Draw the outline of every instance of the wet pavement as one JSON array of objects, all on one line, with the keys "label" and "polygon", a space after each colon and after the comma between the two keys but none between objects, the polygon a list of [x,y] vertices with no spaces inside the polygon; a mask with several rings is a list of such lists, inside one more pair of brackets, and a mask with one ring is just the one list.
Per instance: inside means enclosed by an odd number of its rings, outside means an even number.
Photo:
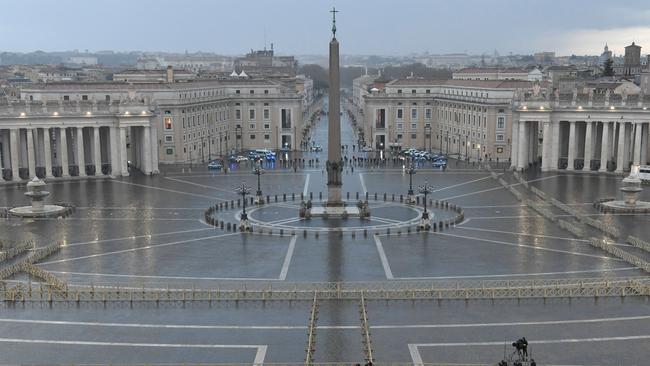
[{"label": "wet pavement", "polygon": [[[331,220],[291,221],[297,215],[298,201],[271,203],[250,213],[254,219],[268,223],[279,222],[288,230],[284,236],[227,232],[205,224],[202,212],[212,204],[238,199],[233,188],[243,181],[256,189],[256,177],[250,173],[251,164],[235,167],[229,174],[211,172],[201,166],[168,168],[155,178],[134,173],[128,178],[49,183],[51,202],[72,202],[78,209],[66,219],[22,220],[0,219],[0,239],[34,239],[38,248],[60,240],[65,248],[38,265],[70,283],[108,283],[135,286],[192,285],[217,288],[221,283],[437,280],[608,278],[648,275],[577,238],[519,202],[487,173],[470,164],[452,162],[445,172],[422,166],[413,178],[414,187],[426,183],[433,186],[432,200],[446,200],[464,207],[465,222],[442,232],[358,236],[326,234],[290,237],[291,229],[336,226]],[[281,301],[241,302],[134,304],[3,304],[0,308],[0,363],[187,362],[304,362],[310,303]],[[650,305],[647,298],[597,298],[593,299],[429,301],[369,301],[367,308],[377,362],[495,362],[503,357],[503,343],[527,336],[538,364],[645,365],[650,357]],[[524,177],[534,186],[578,210],[646,240],[650,238],[649,215],[600,214],[591,204],[598,198],[619,196],[620,176],[530,172]],[[368,227],[412,219],[418,214],[398,203],[383,202],[383,193],[405,196],[409,179],[400,162],[380,167],[358,166],[345,168],[343,192],[380,197],[370,202],[377,220],[341,222],[342,226]],[[358,302],[350,301],[321,301],[319,311],[315,359],[319,362],[362,362],[363,354]],[[311,137],[325,148],[323,152],[295,154],[308,162],[295,171],[279,162],[267,167],[261,183],[264,195],[302,194],[326,195],[325,173],[327,117],[320,118]],[[24,186],[0,185],[0,206],[9,207],[25,203]],[[351,152],[355,137],[347,118],[343,118],[343,144],[349,145],[347,157],[368,155]],[[617,245],[649,260],[648,255],[621,242]],[[239,209],[220,213],[233,220]],[[320,163],[310,166],[308,160],[318,158]],[[641,197],[650,201],[650,188]]]}]

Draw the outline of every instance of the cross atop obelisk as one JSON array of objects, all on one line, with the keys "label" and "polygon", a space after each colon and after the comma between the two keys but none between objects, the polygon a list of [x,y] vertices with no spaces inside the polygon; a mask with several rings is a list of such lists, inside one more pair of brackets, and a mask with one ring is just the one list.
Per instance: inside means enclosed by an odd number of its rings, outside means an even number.
[{"label": "cross atop obelisk", "polygon": [[335,38],[336,34],[336,13],[340,11],[337,11],[334,6],[331,11],[333,19],[332,20],[332,28],[333,38]]}]

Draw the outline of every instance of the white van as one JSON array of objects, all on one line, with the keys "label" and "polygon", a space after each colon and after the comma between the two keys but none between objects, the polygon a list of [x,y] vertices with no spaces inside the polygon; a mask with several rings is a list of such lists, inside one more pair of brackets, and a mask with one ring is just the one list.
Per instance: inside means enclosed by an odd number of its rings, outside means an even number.
[{"label": "white van", "polygon": [[640,165],[638,169],[636,176],[643,181],[650,182],[650,166],[646,165]]}]

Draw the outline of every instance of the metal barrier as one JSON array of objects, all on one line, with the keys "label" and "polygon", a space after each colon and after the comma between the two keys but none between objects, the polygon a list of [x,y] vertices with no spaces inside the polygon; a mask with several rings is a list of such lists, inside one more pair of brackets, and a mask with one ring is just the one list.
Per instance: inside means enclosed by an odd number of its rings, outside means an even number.
[{"label": "metal barrier", "polygon": [[316,329],[318,310],[318,300],[316,295],[314,295],[310,315],[308,331],[308,338],[305,363],[306,366],[313,365],[313,362],[315,350],[315,343]]},{"label": "metal barrier", "polygon": [[[44,302],[131,302],[135,301],[158,302],[245,300],[261,301],[270,300],[336,300],[341,299],[360,300],[362,296],[367,300],[444,299],[500,299],[619,296],[650,296],[650,277],[632,277],[626,278],[506,280],[466,281],[411,281],[377,282],[290,283],[278,282],[263,284],[254,283],[240,284],[222,284],[217,289],[181,288],[158,288],[91,285],[80,286],[68,284],[67,291],[60,291],[51,287],[20,293],[22,301]],[[6,301],[14,301],[3,282],[0,298]]]},{"label": "metal barrier", "polygon": [[[0,252],[0,262],[10,259],[29,250],[34,247],[34,242],[21,242],[23,243],[14,244],[10,248]],[[7,242],[2,242],[3,247],[7,245]]]},{"label": "metal barrier", "polygon": [[650,242],[645,241],[639,238],[629,235],[627,238],[627,243],[628,243],[638,248],[645,250],[646,252],[650,252]]},{"label": "metal barrier", "polygon": [[570,232],[574,235],[579,238],[583,238],[584,236],[584,230],[583,230],[579,227],[565,220],[561,219],[558,222],[560,227]]},{"label": "metal barrier", "polygon": [[592,246],[600,248],[617,257],[645,271],[650,273],[650,263],[619,248],[613,245],[608,241],[602,239],[592,238],[588,241]]},{"label": "metal barrier", "polygon": [[372,343],[370,335],[370,330],[367,313],[367,310],[363,293],[362,292],[360,303],[361,328],[363,337],[362,342],[364,346],[364,352],[366,364],[374,364],[374,360],[372,347]]}]

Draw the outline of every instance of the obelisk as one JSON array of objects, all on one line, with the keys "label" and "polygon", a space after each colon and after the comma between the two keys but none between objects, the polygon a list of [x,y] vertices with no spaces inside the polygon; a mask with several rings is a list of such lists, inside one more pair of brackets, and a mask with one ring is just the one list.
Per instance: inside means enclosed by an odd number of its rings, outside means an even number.
[{"label": "obelisk", "polygon": [[336,11],[334,7],[331,12],[333,16],[332,29],[332,39],[329,45],[329,79],[328,132],[328,160],[326,164],[328,176],[328,197],[326,207],[342,207],[343,205],[341,193],[342,179],[341,139],[340,116],[340,85],[339,62],[339,44],[336,38]]}]

